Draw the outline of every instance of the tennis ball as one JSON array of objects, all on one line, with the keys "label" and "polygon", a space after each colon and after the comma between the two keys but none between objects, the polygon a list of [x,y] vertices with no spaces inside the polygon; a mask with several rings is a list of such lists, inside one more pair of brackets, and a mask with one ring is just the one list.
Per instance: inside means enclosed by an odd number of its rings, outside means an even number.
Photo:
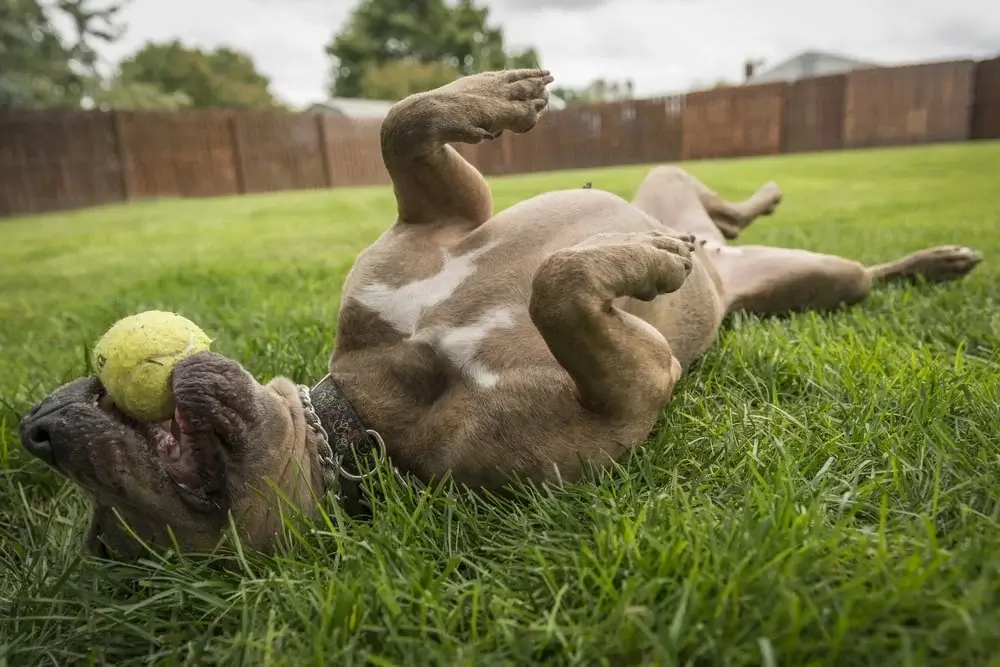
[{"label": "tennis ball", "polygon": [[194,323],[175,313],[160,311],[147,311],[118,320],[98,341],[93,350],[92,361],[98,377],[116,405],[129,415],[140,420],[163,421],[170,419],[174,410],[171,382],[173,368],[181,360],[196,353],[208,350],[212,340]]}]

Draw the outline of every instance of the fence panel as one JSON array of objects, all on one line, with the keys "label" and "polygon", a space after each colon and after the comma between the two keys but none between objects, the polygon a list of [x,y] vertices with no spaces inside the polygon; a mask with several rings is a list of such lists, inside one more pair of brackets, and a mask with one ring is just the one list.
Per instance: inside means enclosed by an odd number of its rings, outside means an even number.
[{"label": "fence panel", "polygon": [[118,139],[113,115],[81,111],[47,110],[43,111],[15,111],[0,113],[0,216],[35,213],[83,207],[121,201],[125,198],[123,171],[118,152]]},{"label": "fence panel", "polygon": [[123,154],[131,185],[130,195],[135,198],[170,197],[194,197],[232,195],[242,191],[238,169],[239,151],[230,112],[220,111],[196,111],[182,112],[138,111],[121,114],[121,136],[125,148]]},{"label": "fence panel", "polygon": [[489,173],[498,174],[530,173],[546,170],[551,163],[553,131],[559,131],[558,117],[550,112],[542,115],[535,127],[526,133],[518,134],[506,132],[497,140],[487,141],[477,145],[476,158],[479,163],[485,163]]},{"label": "fence panel", "polygon": [[316,116],[304,114],[280,114],[272,112],[247,111],[234,116],[240,144],[244,190],[249,193],[295,189],[321,188],[327,185],[322,152],[320,123]]},{"label": "fence panel", "polygon": [[725,87],[691,93],[686,98],[683,114],[683,159],[717,158],[773,154],[780,152],[782,144],[785,82],[737,87]]},{"label": "fence panel", "polygon": [[634,115],[627,105],[616,103],[591,103],[577,105],[560,111],[553,118],[553,127],[543,129],[539,136],[544,136],[552,153],[565,152],[561,163],[572,169],[602,167],[628,151],[627,145],[630,141],[631,122]]},{"label": "fence panel", "polygon": [[636,149],[639,156],[637,162],[649,164],[678,161],[682,158],[684,96],[678,95],[667,97],[635,101],[636,119],[639,139]]},{"label": "fence panel", "polygon": [[598,109],[601,115],[602,131],[599,161],[601,167],[617,164],[625,165],[640,161],[641,157],[643,137],[636,106],[631,100],[622,102],[602,104]]},{"label": "fence panel", "polygon": [[873,147],[947,141],[960,141],[968,138],[973,91],[973,77],[975,66],[974,61],[955,61],[891,68],[884,68],[856,71],[848,74],[845,101],[844,143],[846,147]]},{"label": "fence panel", "polygon": [[975,71],[974,103],[971,133],[971,139],[1000,139],[1000,57],[994,59],[978,62]]},{"label": "fence panel", "polygon": [[809,151],[835,150],[843,147],[844,107],[847,77],[842,74],[797,81],[786,88],[785,128],[784,132],[785,152],[793,153]]},{"label": "fence panel", "polygon": [[[475,146],[460,144],[454,147],[486,175],[604,167],[613,165],[772,154],[857,147],[1000,138],[1000,58],[976,63],[968,60],[866,70],[796,82],[720,88],[664,98],[581,105],[547,112],[532,131],[524,135],[507,134]],[[384,184],[389,180],[380,156],[380,122],[325,116],[244,111],[164,111],[104,112],[73,110],[20,110],[0,112],[0,216],[66,209],[136,198],[167,196],[211,196],[292,189]]]},{"label": "fence panel", "polygon": [[369,120],[353,120],[345,118],[322,116],[326,141],[327,158],[330,174],[329,181],[332,186],[357,186],[389,183],[389,179],[382,160],[380,145],[380,131],[381,121]]},{"label": "fence panel", "polygon": [[455,146],[486,175],[494,175],[588,168],[625,164],[666,162],[680,159],[682,138],[682,96],[667,98],[578,105],[565,109],[547,112],[530,132],[520,135],[505,133],[495,141],[488,141],[476,146]]},{"label": "fence panel", "polygon": [[559,168],[564,159],[560,154],[560,138],[566,135],[565,110],[552,110],[544,113],[539,119],[535,127],[526,133],[520,134],[505,131],[498,139],[484,141],[476,145],[459,144],[454,147],[482,173],[489,176],[542,171]]}]

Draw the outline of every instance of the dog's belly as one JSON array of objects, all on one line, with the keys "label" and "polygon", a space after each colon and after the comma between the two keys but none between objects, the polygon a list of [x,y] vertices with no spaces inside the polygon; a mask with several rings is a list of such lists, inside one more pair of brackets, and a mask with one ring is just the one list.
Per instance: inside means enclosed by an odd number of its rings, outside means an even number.
[{"label": "dog's belly", "polygon": [[[449,248],[413,242],[418,230],[405,229],[408,238],[388,236],[379,241],[354,269],[361,277],[345,291],[345,299],[374,313],[397,333],[400,347],[435,351],[440,361],[462,376],[470,386],[483,391],[500,386],[508,374],[557,364],[527,313],[533,276],[544,258],[553,251],[578,244],[601,232],[640,232],[667,229],[662,224],[615,195],[592,189],[543,194],[506,209]],[[717,296],[708,270],[698,261],[682,289],[648,303],[630,299],[620,299],[617,305],[651,323],[667,338],[683,367],[710,345],[721,319]],[[408,279],[389,280],[384,267],[419,267],[426,269]]]},{"label": "dog's belly", "polygon": [[[526,307],[534,272],[548,253],[584,242],[596,234],[612,232],[625,233],[655,231],[678,232],[613,194],[592,190],[571,190],[538,196],[507,209],[482,226],[477,233],[491,239],[500,239],[496,249],[483,258],[492,262],[491,268],[508,276],[512,300]],[[628,298],[617,299],[616,305],[648,322],[664,335],[684,369],[712,345],[724,315],[724,306],[719,290],[720,285],[708,254],[699,248],[693,256],[693,268],[683,286],[675,292],[659,296],[651,302]]]}]

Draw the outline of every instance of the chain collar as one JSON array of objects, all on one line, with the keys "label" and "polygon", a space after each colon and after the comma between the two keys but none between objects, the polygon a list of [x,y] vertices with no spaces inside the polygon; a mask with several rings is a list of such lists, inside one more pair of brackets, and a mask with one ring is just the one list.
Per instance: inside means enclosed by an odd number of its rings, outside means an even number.
[{"label": "chain collar", "polygon": [[[377,431],[366,428],[332,378],[329,373],[311,388],[305,385],[298,385],[299,396],[303,407],[306,423],[319,441],[319,457],[322,464],[327,493],[338,502],[343,502],[342,481],[356,485],[375,474],[375,467],[365,472],[352,473],[353,462],[347,462],[356,455],[360,459],[373,450],[377,459],[385,459],[387,454],[384,441]],[[330,424],[335,435],[332,439],[313,403],[313,394],[322,385],[326,385],[325,389],[333,395],[337,414]]]}]

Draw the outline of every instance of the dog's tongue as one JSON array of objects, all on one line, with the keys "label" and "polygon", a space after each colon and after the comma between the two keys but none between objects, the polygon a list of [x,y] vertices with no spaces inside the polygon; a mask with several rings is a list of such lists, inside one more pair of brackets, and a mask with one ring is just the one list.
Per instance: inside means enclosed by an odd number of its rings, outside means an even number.
[{"label": "dog's tongue", "polygon": [[159,423],[158,426],[164,433],[169,434],[169,437],[164,437],[159,439],[158,446],[162,455],[170,461],[177,461],[181,456],[183,448],[189,446],[190,442],[185,442],[185,438],[190,438],[185,434],[184,421],[179,411],[175,409],[175,411],[171,419]]},{"label": "dog's tongue", "polygon": [[180,420],[179,411],[175,409],[173,417],[170,421],[168,430],[176,441],[179,443],[182,437],[182,432],[180,426]]},{"label": "dog's tongue", "polygon": [[167,471],[168,475],[181,487],[189,489],[198,489],[205,493],[212,494],[220,489],[224,478],[220,473],[223,464],[221,459],[218,439],[212,434],[201,433],[196,429],[192,429],[191,424],[179,408],[174,411],[173,418],[165,425],[170,441]]}]

